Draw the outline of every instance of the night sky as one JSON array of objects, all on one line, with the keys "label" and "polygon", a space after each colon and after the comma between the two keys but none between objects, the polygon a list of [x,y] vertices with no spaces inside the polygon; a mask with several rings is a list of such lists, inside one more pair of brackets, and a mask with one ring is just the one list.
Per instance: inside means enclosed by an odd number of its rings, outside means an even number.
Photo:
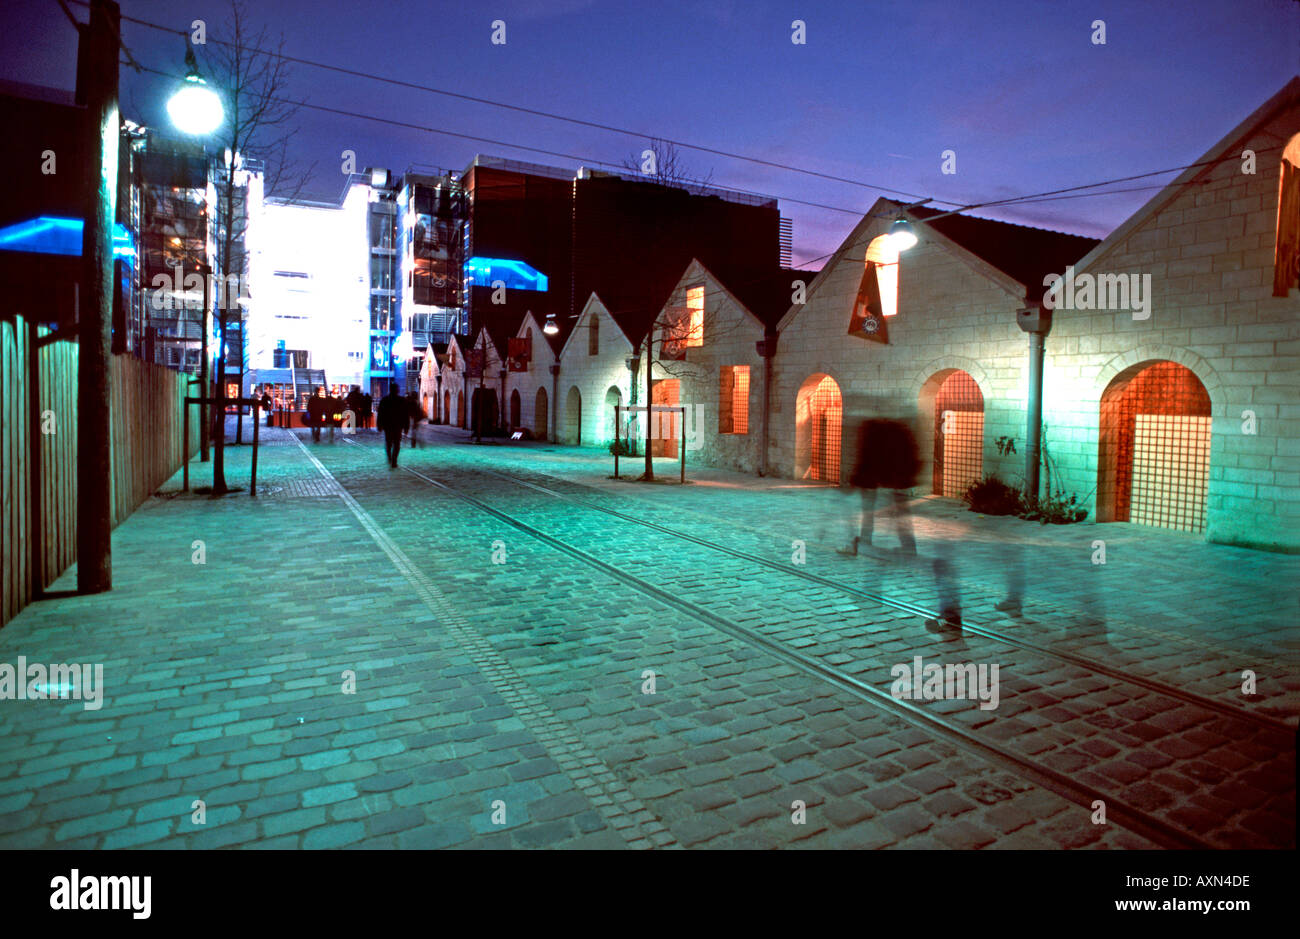
[{"label": "night sky", "polygon": [[[284,36],[289,54],[816,170],[934,198],[967,203],[1049,190],[1178,166],[1194,161],[1300,70],[1300,4],[1292,0],[946,2],[600,2],[596,0],[500,0],[482,3],[367,3],[278,0],[252,6],[255,21]],[[324,105],[548,149],[617,166],[644,148],[644,140],[296,66],[294,94]],[[478,152],[574,169],[578,161],[304,110],[297,156],[319,163],[309,194],[334,199],[341,192],[340,151],[354,149],[360,166],[381,165],[401,172],[414,162],[459,170]],[[795,261],[818,267],[881,192],[686,150],[687,169],[720,185],[837,206],[859,215],[782,202],[783,212],[794,219]],[[0,78],[71,89],[75,78],[75,33],[54,0],[5,0],[0,43]],[[1111,231],[1155,193],[1146,190],[988,210],[977,214],[1100,237]],[[219,39],[225,4],[125,0],[122,13],[181,29],[200,16]],[[125,22],[122,37],[141,63],[180,72],[185,48],[180,38]],[[125,116],[163,126],[167,81],[122,70]],[[492,20],[506,20],[507,44],[490,44]],[[791,44],[791,21],[807,23],[807,45]],[[957,174],[941,175],[941,154],[956,150]],[[1091,23],[1105,20],[1107,45],[1093,45]],[[1158,187],[1176,174],[1121,185]]]}]

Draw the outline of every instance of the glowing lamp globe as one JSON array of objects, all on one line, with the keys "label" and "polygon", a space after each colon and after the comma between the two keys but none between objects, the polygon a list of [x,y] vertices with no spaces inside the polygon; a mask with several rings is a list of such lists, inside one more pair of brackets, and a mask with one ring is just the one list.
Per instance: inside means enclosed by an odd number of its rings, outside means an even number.
[{"label": "glowing lamp globe", "polygon": [[184,133],[197,136],[210,134],[220,126],[224,117],[224,110],[219,96],[196,74],[191,74],[167,103],[167,111],[174,125]]},{"label": "glowing lamp globe", "polygon": [[554,335],[558,333],[559,329],[554,314],[549,314],[546,319],[545,323],[543,327],[543,332],[548,335]]},{"label": "glowing lamp globe", "polygon": [[918,240],[909,221],[900,216],[891,226],[889,233],[891,244],[898,251],[906,250],[916,245]]}]

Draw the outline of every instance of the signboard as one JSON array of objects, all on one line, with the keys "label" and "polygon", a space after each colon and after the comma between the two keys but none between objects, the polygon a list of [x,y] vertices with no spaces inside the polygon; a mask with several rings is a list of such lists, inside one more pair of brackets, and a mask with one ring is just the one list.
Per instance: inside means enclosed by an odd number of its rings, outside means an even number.
[{"label": "signboard", "polygon": [[869,261],[865,264],[863,277],[858,290],[849,327],[848,334],[864,339],[888,344],[888,339],[876,270],[876,263]]},{"label": "signboard", "polygon": [[531,351],[529,340],[525,337],[510,337],[508,341],[508,370],[514,372],[523,372],[528,371]]}]

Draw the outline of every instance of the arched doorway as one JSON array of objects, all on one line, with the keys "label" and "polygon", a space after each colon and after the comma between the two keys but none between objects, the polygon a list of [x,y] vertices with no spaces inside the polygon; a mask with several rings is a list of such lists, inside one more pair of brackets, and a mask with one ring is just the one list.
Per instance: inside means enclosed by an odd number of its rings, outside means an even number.
[{"label": "arched doorway", "polygon": [[969,486],[982,478],[984,407],[982,392],[972,376],[961,369],[952,369],[933,375],[926,386],[938,385],[934,398],[933,494],[950,498],[961,498]]},{"label": "arched doorway", "polygon": [[1192,371],[1173,361],[1148,361],[1130,367],[1115,377],[1104,392],[1100,404],[1097,521],[1126,521],[1156,527],[1192,532],[1204,531],[1209,477],[1211,433],[1211,406],[1208,391]]},{"label": "arched doorway", "polygon": [[828,375],[817,373],[805,380],[798,391],[796,401],[796,417],[795,476],[799,478],[838,484],[841,477],[841,450],[843,406],[841,393],[837,382]]},{"label": "arched doorway", "polygon": [[565,409],[565,443],[576,446],[581,444],[581,412],[582,406],[580,390],[575,386],[571,386],[567,395]]},{"label": "arched doorway", "polygon": [[443,402],[443,424],[450,424],[451,420],[450,391],[444,391]]},{"label": "arched doorway", "polygon": [[470,402],[471,412],[471,424],[470,429],[481,436],[493,434],[499,424],[497,396],[494,388],[473,388]]},{"label": "arched doorway", "polygon": [[549,425],[548,402],[548,396],[545,388],[539,386],[535,399],[534,434],[537,439],[543,440],[547,439]]},{"label": "arched doorway", "polygon": [[520,425],[521,400],[517,389],[511,391],[510,402],[510,426],[512,430],[517,429]]},{"label": "arched doorway", "polygon": [[456,396],[457,406],[457,427],[466,428],[465,397],[463,393],[458,392]]},{"label": "arched doorway", "polygon": [[605,437],[608,442],[619,438],[620,434],[617,419],[616,408],[622,404],[622,398],[621,391],[615,386],[611,386],[607,391],[605,397]]}]

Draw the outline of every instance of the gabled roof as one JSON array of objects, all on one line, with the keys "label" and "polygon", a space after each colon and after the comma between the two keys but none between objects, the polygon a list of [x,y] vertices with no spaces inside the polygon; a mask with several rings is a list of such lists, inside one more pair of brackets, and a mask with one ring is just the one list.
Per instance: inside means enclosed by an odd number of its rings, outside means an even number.
[{"label": "gabled roof", "polygon": [[[904,214],[917,224],[918,237],[936,242],[955,252],[970,266],[990,278],[1010,294],[1037,299],[1045,290],[1042,284],[1045,274],[1063,271],[1066,265],[1074,263],[1098,243],[1097,239],[956,213],[948,214],[936,209],[913,207],[882,197],[875,202],[808,285],[806,299],[810,302],[830,272],[847,259],[861,264],[868,245],[873,238],[886,232],[892,219]],[[804,307],[787,304],[787,309],[777,322],[777,329],[785,329]]]},{"label": "gabled roof", "polygon": [[532,330],[535,335],[547,340],[551,348],[552,354],[558,361],[558,355],[553,345],[549,341],[552,337],[546,335],[543,326],[531,310],[525,312],[514,335],[519,338],[524,338],[528,330]]},{"label": "gabled roof", "polygon": [[1300,104],[1300,74],[1289,80],[1280,90],[1233,129],[1194,163],[1212,165],[1191,165],[1082,258],[1075,262],[1076,269],[1081,272],[1092,265],[1183,192],[1185,186],[1195,179],[1213,170],[1220,160],[1227,158],[1240,159],[1240,142],[1252,133],[1256,128],[1272,119],[1278,112]]},{"label": "gabled roof", "polygon": [[[566,338],[557,355],[557,362],[562,358],[574,336],[578,333],[577,324],[581,323],[593,306],[597,306],[608,315],[620,332],[626,342],[635,350],[637,348],[632,343],[618,318],[611,312],[596,292],[592,292],[572,325]],[[602,347],[604,342],[602,338]]]},{"label": "gabled roof", "polygon": [[907,211],[914,219],[919,220],[1027,288],[1027,295],[1035,301],[1042,295],[1044,275],[1063,272],[1066,266],[1075,263],[1099,243],[1098,239],[1024,225],[960,214],[945,214],[938,210],[914,206]]}]

